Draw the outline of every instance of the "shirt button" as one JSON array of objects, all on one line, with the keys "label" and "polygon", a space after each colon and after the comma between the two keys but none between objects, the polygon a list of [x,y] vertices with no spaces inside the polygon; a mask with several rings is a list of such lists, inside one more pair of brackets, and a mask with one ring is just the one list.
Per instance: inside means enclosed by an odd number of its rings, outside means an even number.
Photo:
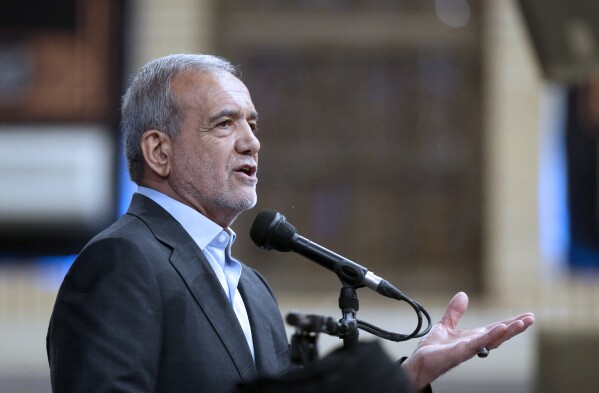
[{"label": "shirt button", "polygon": [[222,243],[226,241],[226,236],[223,234],[221,234],[218,239],[218,241]]}]

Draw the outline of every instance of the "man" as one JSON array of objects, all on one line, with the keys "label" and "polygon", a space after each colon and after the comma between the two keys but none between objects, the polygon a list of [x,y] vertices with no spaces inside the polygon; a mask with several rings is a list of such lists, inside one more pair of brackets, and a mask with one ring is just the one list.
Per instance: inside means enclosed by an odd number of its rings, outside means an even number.
[{"label": "man", "polygon": [[[255,205],[259,143],[256,136],[258,116],[246,87],[236,76],[235,68],[226,60],[207,55],[172,55],[152,61],[139,72],[123,99],[122,119],[125,147],[131,177],[139,186],[127,213],[95,238],[83,249],[66,276],[58,294],[47,337],[47,345],[53,392],[231,392],[238,382],[254,380],[258,375],[277,375],[290,367],[289,347],[280,313],[270,287],[257,272],[232,258],[230,252],[235,235],[229,227],[239,214]],[[495,348],[533,323],[534,316],[527,314],[471,331],[459,331],[455,326],[467,307],[466,294],[458,294],[451,302],[444,317],[420,343],[418,348],[402,366],[414,387],[420,390],[442,373],[476,354],[482,347]]]}]

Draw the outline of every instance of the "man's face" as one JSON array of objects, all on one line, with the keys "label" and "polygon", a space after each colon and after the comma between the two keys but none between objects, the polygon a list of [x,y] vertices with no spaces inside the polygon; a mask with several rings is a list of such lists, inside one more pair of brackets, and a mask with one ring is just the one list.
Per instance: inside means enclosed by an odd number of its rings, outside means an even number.
[{"label": "man's face", "polygon": [[183,201],[222,226],[228,226],[239,213],[253,207],[257,200],[256,189],[258,152],[261,145],[255,135],[257,128],[257,114],[246,86],[239,79],[228,73],[211,74],[207,73],[187,72],[175,78],[172,87],[183,108],[184,120],[178,137],[173,142],[172,166],[169,181],[173,189]]}]

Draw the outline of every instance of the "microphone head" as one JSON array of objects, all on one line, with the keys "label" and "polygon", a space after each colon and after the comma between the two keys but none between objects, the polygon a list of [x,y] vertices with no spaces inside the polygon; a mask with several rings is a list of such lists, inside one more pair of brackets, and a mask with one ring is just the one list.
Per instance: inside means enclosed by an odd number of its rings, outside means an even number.
[{"label": "microphone head", "polygon": [[290,251],[293,243],[293,238],[297,231],[291,224],[287,222],[285,216],[275,211],[268,209],[263,209],[256,217],[250,231],[250,237],[258,247],[268,250],[274,249],[278,251]]}]

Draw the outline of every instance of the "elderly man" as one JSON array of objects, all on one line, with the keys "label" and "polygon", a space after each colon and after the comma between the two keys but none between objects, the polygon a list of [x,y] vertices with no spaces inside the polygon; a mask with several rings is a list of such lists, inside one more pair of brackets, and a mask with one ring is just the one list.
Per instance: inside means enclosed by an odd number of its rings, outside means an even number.
[{"label": "elderly man", "polygon": [[[238,382],[253,380],[257,375],[277,375],[290,367],[289,345],[278,307],[269,286],[258,272],[234,259],[230,250],[236,234],[229,227],[239,214],[255,205],[259,143],[256,134],[258,117],[247,88],[237,77],[235,68],[224,59],[205,55],[172,55],[149,62],[137,75],[123,99],[122,126],[130,176],[139,186],[127,213],[86,245],[66,276],[58,294],[48,333],[47,344],[53,392],[231,392]],[[457,330],[456,325],[467,306],[466,294],[458,294],[450,303],[444,317],[420,343],[417,349],[401,367],[414,387],[420,390],[442,373],[475,355],[481,347],[495,348],[533,323],[534,316],[526,314],[470,331]]]}]

